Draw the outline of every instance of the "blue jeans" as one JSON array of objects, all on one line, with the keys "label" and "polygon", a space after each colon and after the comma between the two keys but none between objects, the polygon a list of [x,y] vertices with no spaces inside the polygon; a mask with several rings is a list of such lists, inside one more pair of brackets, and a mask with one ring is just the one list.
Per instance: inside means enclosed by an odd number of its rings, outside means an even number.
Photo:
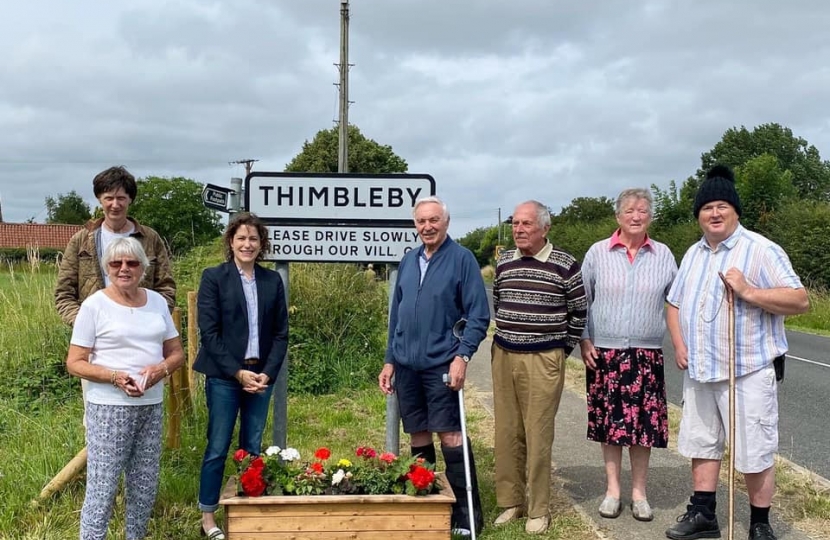
[{"label": "blue jeans", "polygon": [[206,399],[208,410],[208,423],[207,442],[200,474],[199,509],[203,512],[215,512],[218,508],[226,460],[238,414],[240,416],[239,447],[254,455],[260,455],[262,437],[269,409],[273,385],[269,386],[263,394],[252,394],[244,391],[238,382],[207,376],[205,384]]}]

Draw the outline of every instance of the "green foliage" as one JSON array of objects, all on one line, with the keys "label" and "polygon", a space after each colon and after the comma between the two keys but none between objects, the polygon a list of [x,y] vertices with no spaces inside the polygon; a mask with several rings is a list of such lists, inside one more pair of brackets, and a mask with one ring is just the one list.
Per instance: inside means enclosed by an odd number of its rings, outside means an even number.
[{"label": "green foliage", "polygon": [[514,247],[511,229],[509,225],[501,224],[501,232],[499,232],[499,226],[483,227],[474,230],[456,241],[471,250],[475,256],[480,267],[489,265],[495,263],[495,250],[497,245],[501,245],[508,249]]},{"label": "green foliage", "polygon": [[382,367],[386,341],[388,300],[385,288],[381,282],[366,279],[361,268],[348,264],[308,264],[299,263],[291,265],[290,275],[291,291],[290,307],[289,392],[329,393],[342,389],[374,383]]},{"label": "green foliage", "polygon": [[573,199],[569,205],[565,206],[559,214],[552,220],[556,223],[591,223],[615,216],[615,201],[605,196],[599,197],[578,197]]},{"label": "green foliage", "polygon": [[765,231],[765,222],[775,210],[794,197],[796,191],[793,185],[793,173],[788,170],[782,170],[779,166],[778,160],[772,154],[764,154],[751,159],[735,170],[737,190],[741,199],[742,213],[740,220],[743,225],[752,230]]},{"label": "green foliage", "polygon": [[[15,264],[29,261],[30,255],[26,248],[2,248],[0,251],[0,261],[3,265],[10,264]],[[61,250],[50,248],[39,248],[37,251],[37,256],[40,261],[53,261],[64,252]]]},{"label": "green foliage", "polygon": [[[395,173],[405,173],[408,168],[406,161],[394,153],[390,145],[382,145],[371,139],[366,138],[357,127],[351,124],[348,128],[348,171],[355,173],[370,173],[374,174]],[[286,166],[285,171],[292,172],[338,173],[338,152],[339,136],[338,127],[325,130],[320,130],[311,142],[306,140],[300,153]]]},{"label": "green foliage", "polygon": [[220,235],[221,231],[220,219],[216,211],[206,208],[202,203],[201,194],[203,185],[193,180],[180,177],[170,178],[149,177],[137,180],[138,194],[129,211],[130,215],[141,223],[154,229],[165,241],[173,254],[182,254],[196,246],[206,243]]},{"label": "green foliage", "polygon": [[788,316],[786,320],[787,327],[791,328],[827,336],[830,336],[830,294],[826,288],[820,287],[814,287],[809,290],[810,304],[810,309],[807,313],[793,316]]},{"label": "green foliage", "polygon": [[667,225],[661,222],[655,222],[650,228],[649,235],[656,240],[666,244],[670,249],[675,257],[677,264],[679,265],[688,248],[696,242],[700,240],[702,233],[698,224],[696,221],[687,222]]},{"label": "green foliage", "polygon": [[569,253],[581,261],[589,248],[596,242],[604,238],[608,238],[617,228],[616,218],[612,217],[607,217],[604,219],[592,222],[578,222],[553,225],[548,237],[553,244]]},{"label": "green foliage", "polygon": [[755,127],[751,132],[744,127],[728,129],[711,151],[704,153],[701,157],[701,168],[697,172],[697,178],[702,179],[711,167],[719,163],[735,168],[741,167],[754,158],[767,154],[777,157],[780,169],[792,172],[792,183],[799,197],[810,200],[830,201],[830,162],[822,161],[817,149],[803,138],[794,136],[790,129],[775,123],[768,123]]},{"label": "green foliage", "polygon": [[72,190],[67,194],[59,194],[56,199],[48,195],[45,199],[47,214],[46,222],[50,224],[85,224],[91,217],[90,207],[76,191]]},{"label": "green foliage", "polygon": [[788,255],[796,271],[806,284],[827,289],[830,285],[830,204],[813,201],[793,201],[781,208],[767,219],[765,226],[769,237],[781,246]]},{"label": "green foliage", "polygon": [[[669,184],[669,188],[664,191],[652,183],[651,189],[653,194],[653,206],[654,222],[666,227],[681,223],[687,223],[693,221],[693,206],[694,192],[690,197],[678,192],[676,183],[673,179]],[[692,190],[688,180],[689,187],[684,186],[687,192]]]}]

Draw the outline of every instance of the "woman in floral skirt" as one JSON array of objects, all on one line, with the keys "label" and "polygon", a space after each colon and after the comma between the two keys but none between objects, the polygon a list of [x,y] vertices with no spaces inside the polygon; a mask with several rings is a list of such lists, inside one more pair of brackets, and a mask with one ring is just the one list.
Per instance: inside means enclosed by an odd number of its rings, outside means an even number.
[{"label": "woman in floral skirt", "polygon": [[653,513],[647,500],[646,485],[651,448],[666,448],[668,440],[668,424],[662,346],[665,329],[664,307],[665,299],[677,271],[675,259],[668,247],[649,238],[647,233],[652,217],[652,197],[646,189],[627,189],[617,198],[615,211],[619,229],[608,239],[595,243],[586,254],[582,267],[584,284],[589,304],[588,322],[581,343],[582,358],[585,363],[588,413],[588,439],[601,443],[607,480],[606,495],[599,508],[600,516],[614,519],[622,512],[620,475],[623,447],[628,447],[632,473],[631,509],[635,519],[646,521],[653,519]]}]

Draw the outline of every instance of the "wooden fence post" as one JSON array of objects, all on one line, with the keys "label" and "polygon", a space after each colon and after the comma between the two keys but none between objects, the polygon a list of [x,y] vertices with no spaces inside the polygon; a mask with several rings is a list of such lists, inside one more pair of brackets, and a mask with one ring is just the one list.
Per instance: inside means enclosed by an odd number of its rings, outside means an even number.
[{"label": "wooden fence post", "polygon": [[[169,382],[170,386],[167,395],[167,407],[168,427],[166,448],[179,448],[181,441],[181,435],[180,435],[183,404],[183,387],[182,380],[184,369],[179,369],[169,377]],[[181,311],[178,307],[173,310],[173,318],[174,322],[181,335]]]}]

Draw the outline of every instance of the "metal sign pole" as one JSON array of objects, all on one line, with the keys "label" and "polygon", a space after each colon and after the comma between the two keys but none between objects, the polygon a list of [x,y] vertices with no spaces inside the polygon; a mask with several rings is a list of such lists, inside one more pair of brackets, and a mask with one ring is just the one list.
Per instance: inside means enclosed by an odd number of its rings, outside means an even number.
[{"label": "metal sign pole", "polygon": [[[396,454],[400,454],[400,415],[397,397],[394,393],[386,397],[386,451]],[[398,264],[390,264],[388,267],[389,305],[391,310],[392,304],[398,273]]]},{"label": "metal sign pole", "polygon": [[[275,384],[273,396],[273,409],[272,444],[284,449],[287,444],[287,386],[289,354],[286,350],[286,355],[283,363],[279,371]],[[283,282],[286,309],[289,305],[290,296],[289,289],[289,263],[276,262],[275,267]]]}]

